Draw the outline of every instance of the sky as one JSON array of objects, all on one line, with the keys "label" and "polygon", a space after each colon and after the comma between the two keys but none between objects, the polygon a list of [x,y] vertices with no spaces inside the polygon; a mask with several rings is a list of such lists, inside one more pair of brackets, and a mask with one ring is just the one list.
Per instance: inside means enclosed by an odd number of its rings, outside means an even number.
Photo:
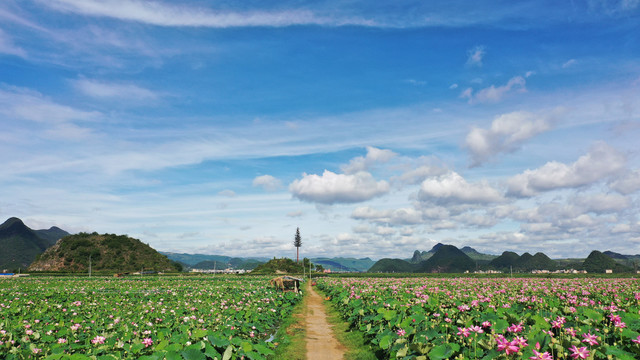
[{"label": "sky", "polygon": [[0,7],[0,221],[16,216],[34,230],[57,226],[68,231],[126,234],[163,251],[250,257],[295,257],[294,236],[298,227],[302,237],[301,257],[407,258],[440,242],[496,255],[504,251],[544,253],[553,258],[585,257],[593,250],[640,254],[640,1],[483,1],[279,1],[3,0]]}]

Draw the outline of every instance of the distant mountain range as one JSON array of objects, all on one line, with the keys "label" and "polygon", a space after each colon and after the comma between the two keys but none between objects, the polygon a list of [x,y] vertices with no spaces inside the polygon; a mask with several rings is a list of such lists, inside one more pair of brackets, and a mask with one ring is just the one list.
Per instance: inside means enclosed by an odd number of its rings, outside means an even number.
[{"label": "distant mountain range", "polygon": [[[543,253],[530,254],[526,253],[519,255],[513,252],[505,251],[501,255],[483,254],[468,246],[460,248],[439,243],[428,251],[416,250],[410,259],[382,259],[376,262],[369,258],[319,257],[310,259],[312,263],[334,271],[359,272],[460,272],[478,270],[492,270],[526,272],[533,270],[577,269],[592,272],[603,272],[606,268],[617,272],[624,272],[638,269],[640,262],[640,255],[626,255],[610,251],[594,251],[585,259],[551,259]],[[0,224],[0,271],[14,271],[27,268],[37,257],[55,244],[59,240],[71,234],[57,227],[40,230],[29,229],[20,219],[13,217]],[[251,270],[271,259],[266,257],[233,257],[218,255],[191,254],[168,252],[161,252],[166,258],[181,264],[186,268],[213,269],[224,269],[229,268]],[[75,260],[67,253],[67,262],[78,264],[78,269],[82,268],[82,260]]]},{"label": "distant mountain range", "polygon": [[[169,252],[159,252],[170,259],[181,263],[184,267],[195,269],[224,269],[229,268],[250,270],[256,268],[257,266],[270,260],[270,258],[260,257],[251,257],[247,258],[237,257],[233,257],[218,255],[192,254]],[[336,272],[365,272],[376,262],[368,258],[360,258],[362,259],[340,257],[332,258],[320,257],[322,258],[312,258],[310,259],[313,264],[321,265],[326,269]]]},{"label": "distant mountain range", "polygon": [[56,227],[44,230],[34,230],[27,227],[19,218],[13,217],[5,221],[0,227],[0,271],[16,271],[19,269],[26,269],[33,261],[37,256],[56,243],[56,241],[65,236],[69,235],[69,233]]},{"label": "distant mountain range", "polygon": [[514,252],[506,251],[498,256],[481,253],[470,247],[466,246],[460,249],[452,245],[447,245],[439,243],[428,251],[415,251],[411,259],[382,259],[375,263],[368,271],[373,272],[383,272],[452,273],[477,270],[493,270],[507,272],[511,271],[520,272],[530,272],[534,270],[545,270],[552,271],[560,269],[566,269],[585,270],[590,273],[603,273],[607,269],[617,273],[634,271],[640,262],[640,255],[624,255],[608,251],[604,252],[594,251],[585,259],[553,260],[543,253],[539,252],[534,255],[527,253],[520,255]]}]

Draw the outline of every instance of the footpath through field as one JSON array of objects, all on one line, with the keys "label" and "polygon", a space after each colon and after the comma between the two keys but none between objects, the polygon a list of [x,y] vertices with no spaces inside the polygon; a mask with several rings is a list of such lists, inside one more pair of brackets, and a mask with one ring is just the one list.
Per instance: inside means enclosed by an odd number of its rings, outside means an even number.
[{"label": "footpath through field", "polygon": [[313,286],[307,286],[308,298],[307,308],[305,309],[306,319],[306,338],[307,360],[319,360],[330,359],[332,360],[343,359],[346,348],[338,342],[332,331],[332,325],[328,324],[324,300],[315,290]]}]

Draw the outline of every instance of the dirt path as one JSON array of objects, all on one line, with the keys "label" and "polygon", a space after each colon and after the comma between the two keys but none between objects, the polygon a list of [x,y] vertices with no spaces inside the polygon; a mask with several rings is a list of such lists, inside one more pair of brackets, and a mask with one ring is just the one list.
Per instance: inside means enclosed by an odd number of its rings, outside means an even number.
[{"label": "dirt path", "polygon": [[337,341],[332,331],[332,326],[328,323],[325,308],[324,300],[315,290],[312,286],[308,286],[307,290],[309,294],[306,312],[306,337],[307,360],[319,360],[328,359],[332,360],[343,359],[346,348]]}]

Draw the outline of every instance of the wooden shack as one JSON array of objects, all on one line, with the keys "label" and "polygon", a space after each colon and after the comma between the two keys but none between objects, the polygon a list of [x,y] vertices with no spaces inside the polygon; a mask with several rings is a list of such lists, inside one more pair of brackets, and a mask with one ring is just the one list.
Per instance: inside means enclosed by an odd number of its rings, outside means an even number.
[{"label": "wooden shack", "polygon": [[270,280],[270,284],[276,288],[276,290],[287,291],[299,292],[301,290],[300,283],[304,281],[301,279],[289,276],[281,276]]}]

